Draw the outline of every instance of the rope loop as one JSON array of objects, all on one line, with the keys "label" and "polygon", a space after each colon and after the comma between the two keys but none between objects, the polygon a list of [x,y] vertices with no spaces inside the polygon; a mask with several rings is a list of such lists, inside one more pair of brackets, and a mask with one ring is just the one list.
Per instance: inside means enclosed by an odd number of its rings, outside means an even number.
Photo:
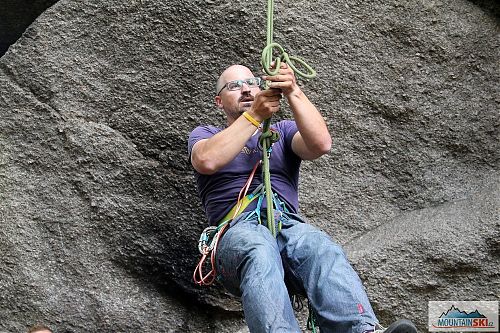
[{"label": "rope loop", "polygon": [[[298,76],[309,79],[316,77],[316,71],[302,59],[298,57],[294,56],[290,56],[280,44],[274,42],[269,44],[263,49],[261,57],[261,64],[265,73],[271,76],[278,74],[280,68],[281,62],[288,64],[293,71]],[[274,53],[279,53],[274,60],[275,66],[274,70],[269,69],[270,65],[267,63],[268,59],[272,58]],[[298,69],[297,66],[304,68],[305,72]]]},{"label": "rope loop", "polygon": [[267,131],[263,132],[259,138],[259,147],[262,151],[264,146],[264,141],[266,142],[265,146],[266,146],[268,150],[272,145],[272,144],[280,140],[280,135],[277,131],[270,128]]},{"label": "rope loop", "polygon": [[[288,57],[288,58],[286,62],[291,68],[295,73],[297,75],[307,79],[311,79],[315,77],[316,77],[316,71],[302,59],[298,57],[294,56]],[[299,70],[295,64],[297,64],[302,67],[307,71],[305,72]]]}]

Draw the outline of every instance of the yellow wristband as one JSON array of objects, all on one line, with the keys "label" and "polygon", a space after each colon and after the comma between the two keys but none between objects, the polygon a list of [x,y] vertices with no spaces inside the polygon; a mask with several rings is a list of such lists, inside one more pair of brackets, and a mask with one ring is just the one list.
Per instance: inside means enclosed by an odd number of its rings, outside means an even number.
[{"label": "yellow wristband", "polygon": [[258,128],[258,126],[259,128],[261,123],[259,122],[250,115],[245,111],[243,114],[244,117],[255,126]]}]

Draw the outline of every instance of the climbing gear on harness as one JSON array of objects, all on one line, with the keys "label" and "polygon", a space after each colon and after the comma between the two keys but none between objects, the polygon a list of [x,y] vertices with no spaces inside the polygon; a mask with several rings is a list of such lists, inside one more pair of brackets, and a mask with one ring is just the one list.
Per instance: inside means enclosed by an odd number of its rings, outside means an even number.
[{"label": "climbing gear on harness", "polygon": [[[237,217],[254,198],[249,198],[245,199],[257,169],[261,162],[259,160],[255,165],[246,182],[240,191],[236,205],[232,208],[228,214],[216,227],[214,226],[206,228],[202,233],[199,240],[198,248],[202,256],[193,274],[193,281],[199,285],[211,285],[217,277],[215,265],[215,259],[218,242],[231,221]],[[206,274],[203,273],[203,267],[209,255],[210,255],[211,270]]]},{"label": "climbing gear on harness", "polygon": [[225,216],[222,220],[218,222],[218,225],[220,225],[230,221],[241,214],[250,204],[252,202],[256,199],[261,197],[262,195],[262,191],[263,187],[261,183],[251,194],[245,196],[242,200],[240,205],[239,206],[238,211],[237,209],[238,205],[234,205],[232,208]]}]

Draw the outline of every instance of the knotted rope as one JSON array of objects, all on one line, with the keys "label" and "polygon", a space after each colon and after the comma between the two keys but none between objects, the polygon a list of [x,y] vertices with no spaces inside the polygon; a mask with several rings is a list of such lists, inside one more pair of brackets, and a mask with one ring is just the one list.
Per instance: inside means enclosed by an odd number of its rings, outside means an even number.
[{"label": "knotted rope", "polygon": [[[274,0],[268,0],[267,5],[267,28],[266,47],[262,50],[261,64],[265,73],[271,76],[278,74],[281,63],[285,63],[293,70],[296,75],[306,78],[312,78],[316,76],[315,70],[299,57],[288,55],[280,44],[273,42],[274,3]],[[273,196],[270,177],[269,164],[270,151],[272,143],[279,139],[271,132],[270,127],[271,119],[269,118],[263,122],[262,134],[259,141],[263,151],[262,168],[262,177],[266,196],[267,212],[267,226],[275,238],[277,233],[273,211]],[[274,71],[271,68],[273,53],[276,49],[279,54],[274,61]],[[298,64],[306,69],[306,73],[299,70],[294,64]],[[265,87],[268,88],[267,82]]]}]

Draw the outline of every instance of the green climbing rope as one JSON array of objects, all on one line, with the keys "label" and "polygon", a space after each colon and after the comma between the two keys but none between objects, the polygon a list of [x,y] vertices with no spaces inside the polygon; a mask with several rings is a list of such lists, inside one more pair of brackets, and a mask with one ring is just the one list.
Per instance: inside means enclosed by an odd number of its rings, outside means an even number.
[{"label": "green climbing rope", "polygon": [[[267,5],[267,12],[266,47],[262,50],[261,64],[266,74],[272,76],[277,74],[280,68],[281,63],[285,63],[293,70],[296,75],[306,78],[312,78],[316,76],[316,71],[303,60],[297,57],[288,55],[280,44],[273,42],[274,5],[274,0],[268,0]],[[266,119],[263,123],[262,133],[260,141],[263,152],[262,167],[262,177],[266,196],[267,212],[267,226],[275,238],[277,231],[273,211],[273,195],[271,185],[269,166],[270,149],[274,139],[276,140],[270,129],[271,119]],[[273,54],[276,49],[279,54],[274,61],[275,65],[273,71],[271,68]],[[296,63],[307,71],[304,73],[297,68]],[[265,88],[268,88],[267,81]]]}]

